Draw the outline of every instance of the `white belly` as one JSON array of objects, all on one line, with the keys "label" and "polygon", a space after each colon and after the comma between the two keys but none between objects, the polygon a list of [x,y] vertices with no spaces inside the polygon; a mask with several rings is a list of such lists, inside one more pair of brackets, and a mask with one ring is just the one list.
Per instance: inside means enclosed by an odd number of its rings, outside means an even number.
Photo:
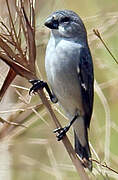
[{"label": "white belly", "polygon": [[[57,47],[58,49],[52,46],[49,50],[47,47],[46,56],[45,65],[47,76],[48,81],[59,102],[66,112],[71,115],[75,115],[75,112],[78,111],[81,113],[79,114],[83,114],[82,107],[81,95],[80,90],[80,86],[78,78],[76,62],[75,58],[70,56],[71,53],[68,49],[68,55],[66,51],[63,51],[63,48],[59,49],[59,47]],[[63,57],[67,57],[65,59],[63,58],[62,51],[67,54]]]}]

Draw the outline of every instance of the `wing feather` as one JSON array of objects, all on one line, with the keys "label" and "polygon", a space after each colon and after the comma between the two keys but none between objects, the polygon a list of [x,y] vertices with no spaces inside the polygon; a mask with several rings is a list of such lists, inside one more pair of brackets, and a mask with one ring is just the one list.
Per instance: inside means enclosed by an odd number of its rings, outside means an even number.
[{"label": "wing feather", "polygon": [[84,116],[86,128],[90,126],[90,122],[93,108],[94,89],[94,78],[93,67],[92,58],[90,52],[91,51],[87,48],[81,48],[80,53],[80,58],[78,66],[80,70],[78,74],[79,82],[80,82],[82,98],[84,111],[85,113],[85,118]]}]

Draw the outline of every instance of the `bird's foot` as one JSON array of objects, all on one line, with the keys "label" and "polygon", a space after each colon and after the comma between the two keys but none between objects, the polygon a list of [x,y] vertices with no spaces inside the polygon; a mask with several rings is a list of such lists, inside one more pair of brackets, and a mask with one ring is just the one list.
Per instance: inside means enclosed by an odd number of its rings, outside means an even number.
[{"label": "bird's foot", "polygon": [[74,118],[72,119],[68,125],[63,128],[58,128],[53,131],[54,133],[58,133],[57,136],[56,136],[58,141],[62,140],[64,136],[65,136],[67,132],[75,121],[77,119],[78,115],[79,114],[75,114]]},{"label": "bird's foot", "polygon": [[29,94],[37,92],[39,89],[43,89],[45,86],[45,82],[40,80],[29,80],[29,82],[33,85],[30,89]]},{"label": "bird's foot", "polygon": [[58,141],[62,140],[63,138],[66,134],[69,129],[69,128],[70,127],[66,126],[63,128],[58,128],[53,131],[54,133],[58,133],[56,136]]},{"label": "bird's foot", "polygon": [[30,84],[31,82],[33,86],[30,88],[29,94],[34,93],[41,89],[45,88],[49,95],[50,99],[53,103],[57,103],[58,101],[58,99],[52,94],[48,85],[46,82],[39,80],[29,80]]}]

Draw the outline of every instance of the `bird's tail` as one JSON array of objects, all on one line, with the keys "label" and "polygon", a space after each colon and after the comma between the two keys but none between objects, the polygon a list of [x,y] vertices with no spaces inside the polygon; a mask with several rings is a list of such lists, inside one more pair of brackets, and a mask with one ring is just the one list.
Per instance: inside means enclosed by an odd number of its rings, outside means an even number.
[{"label": "bird's tail", "polygon": [[83,147],[80,143],[80,142],[75,132],[74,131],[75,141],[75,150],[76,152],[82,160],[83,161],[82,165],[83,163],[83,166],[87,168],[91,171],[92,171],[92,161],[90,160],[91,156],[91,154],[88,142],[88,136],[86,136],[87,138],[87,142],[86,146]]}]

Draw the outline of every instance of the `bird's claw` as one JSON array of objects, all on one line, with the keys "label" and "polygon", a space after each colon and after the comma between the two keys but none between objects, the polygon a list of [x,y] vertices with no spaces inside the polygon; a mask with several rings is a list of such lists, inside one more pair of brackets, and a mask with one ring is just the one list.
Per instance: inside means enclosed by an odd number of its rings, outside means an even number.
[{"label": "bird's claw", "polygon": [[29,82],[33,85],[30,89],[29,94],[30,96],[32,92],[33,94],[39,90],[45,88],[47,91],[49,95],[50,99],[53,103],[57,103],[58,102],[58,98],[57,100],[56,96],[53,95],[50,90],[47,83],[43,81],[39,80],[29,80]]},{"label": "bird's claw", "polygon": [[63,138],[66,134],[66,133],[69,129],[67,126],[63,128],[58,128],[53,131],[54,133],[58,133],[56,136],[58,141],[62,140]]},{"label": "bird's claw", "polygon": [[38,91],[39,89],[43,89],[45,86],[45,82],[44,81],[36,80],[29,80],[30,84],[31,82],[33,86],[30,88],[29,95],[32,93],[34,93]]}]

